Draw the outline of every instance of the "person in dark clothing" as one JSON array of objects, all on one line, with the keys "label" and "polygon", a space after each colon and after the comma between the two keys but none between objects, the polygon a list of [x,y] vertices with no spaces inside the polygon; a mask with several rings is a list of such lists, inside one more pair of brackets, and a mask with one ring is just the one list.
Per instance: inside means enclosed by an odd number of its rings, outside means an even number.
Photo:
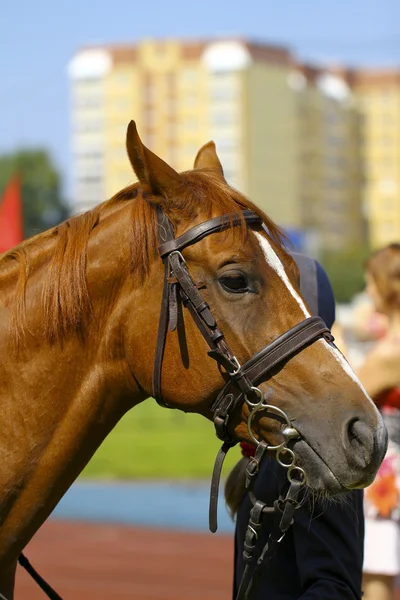
[{"label": "person in dark clothing", "polygon": [[[353,490],[336,501],[318,500],[309,497],[300,509],[296,510],[293,524],[277,547],[275,553],[265,567],[256,587],[252,591],[251,600],[360,600],[361,596],[364,533],[363,490]],[[243,544],[252,505],[248,494],[243,495],[243,486],[240,493],[237,488],[239,479],[243,476],[248,459],[243,458],[233,470],[226,483],[226,496],[228,504],[236,515],[234,580],[234,599],[238,590],[245,566],[243,558]],[[287,471],[279,465],[273,457],[264,457],[253,490],[257,498],[271,506],[281,493],[287,482]],[[316,309],[327,325],[331,328],[335,318],[335,306],[333,292],[328,278],[322,267],[315,260],[317,298]],[[265,546],[275,518],[267,515],[257,542],[259,552]],[[307,301],[307,290],[302,290],[303,295]]]}]

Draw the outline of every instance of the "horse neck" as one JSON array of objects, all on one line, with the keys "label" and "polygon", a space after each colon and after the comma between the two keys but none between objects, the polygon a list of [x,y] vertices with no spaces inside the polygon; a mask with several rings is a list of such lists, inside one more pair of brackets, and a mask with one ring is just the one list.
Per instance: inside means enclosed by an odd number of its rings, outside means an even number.
[{"label": "horse neck", "polygon": [[[13,292],[12,277],[4,277],[7,283],[0,325],[0,338],[4,342],[0,348],[0,378],[3,382],[0,392],[0,426],[3,433],[0,442],[0,450],[4,459],[0,465],[1,501],[0,505],[1,539],[0,564],[5,554],[12,552],[6,540],[11,539],[16,552],[20,551],[81,471],[108,433],[127,410],[143,399],[126,360],[124,342],[126,274],[129,270],[129,210],[120,210],[117,218],[105,219],[91,234],[87,250],[87,284],[92,302],[90,315],[85,315],[80,328],[51,343],[43,337],[43,312],[40,305],[44,278],[56,247],[55,241],[48,237],[43,241],[41,257],[32,258],[31,270],[26,289],[26,318],[17,350],[9,333],[11,318],[6,305],[11,302]],[[29,263],[29,247],[25,245],[25,253]]]}]

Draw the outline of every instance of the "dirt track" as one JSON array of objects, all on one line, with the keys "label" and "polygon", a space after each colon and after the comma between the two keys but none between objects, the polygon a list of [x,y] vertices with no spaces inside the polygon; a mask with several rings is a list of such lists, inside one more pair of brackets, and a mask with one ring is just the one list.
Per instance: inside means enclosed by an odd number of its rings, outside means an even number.
[{"label": "dirt track", "polygon": [[[210,533],[199,534],[161,531],[113,525],[47,521],[26,549],[26,555],[35,567],[65,600],[231,600],[231,590],[233,551],[231,536],[214,536]],[[18,566],[16,592],[16,600],[46,600],[44,594],[24,571]]]},{"label": "dirt track", "polygon": [[[48,521],[41,529],[26,549],[26,554],[36,568],[65,600],[231,600],[231,589],[233,554],[232,540],[230,536],[160,531],[108,524],[96,524]],[[45,596],[24,570],[18,567],[17,575],[16,600],[45,600]],[[400,600],[400,589],[395,597]]]}]

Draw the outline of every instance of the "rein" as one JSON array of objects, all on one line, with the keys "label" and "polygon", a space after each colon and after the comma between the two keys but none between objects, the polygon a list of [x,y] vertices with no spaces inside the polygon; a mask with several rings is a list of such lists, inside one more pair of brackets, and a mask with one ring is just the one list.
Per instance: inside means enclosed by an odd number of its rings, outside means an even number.
[{"label": "rein", "polygon": [[[161,406],[169,408],[162,395],[162,368],[165,345],[168,330],[177,331],[183,364],[187,367],[187,353],[182,306],[188,309],[196,325],[209,347],[208,355],[224,369],[228,379],[211,407],[216,434],[223,442],[222,446],[216,457],[211,483],[209,517],[209,527],[212,532],[217,531],[217,511],[218,493],[221,470],[226,454],[239,440],[233,438],[228,431],[234,414],[245,402],[250,410],[247,424],[249,436],[256,446],[255,456],[250,460],[246,473],[246,486],[253,504],[244,545],[244,555],[246,567],[236,600],[249,600],[251,589],[262,566],[266,562],[292,522],[294,510],[300,506],[297,497],[300,490],[306,483],[306,474],[303,469],[296,465],[294,452],[286,446],[291,440],[301,437],[285,412],[269,402],[272,392],[271,387],[266,394],[256,385],[269,379],[285,365],[287,361],[317,340],[323,338],[330,342],[334,341],[330,331],[320,317],[309,317],[293,327],[260,350],[242,365],[231,351],[208,306],[191,276],[182,252],[187,247],[214,233],[240,225],[245,221],[248,226],[257,226],[268,232],[260,216],[252,210],[244,210],[241,215],[225,215],[211,219],[195,226],[175,239],[173,225],[161,208],[157,206],[159,253],[164,265],[164,282],[153,370],[153,396]],[[251,490],[261,460],[267,450],[276,451],[276,461],[287,469],[287,476],[290,486],[285,498],[279,498],[272,508],[257,500]],[[261,409],[266,417],[278,419],[282,424],[283,441],[279,445],[271,446],[255,437],[252,428],[253,419]],[[262,522],[262,516],[269,512],[281,512],[282,516],[258,559],[252,579],[250,571],[250,564],[254,558],[255,545]],[[18,561],[32,576],[49,598],[56,600],[62,599],[37,573],[22,553]]]}]

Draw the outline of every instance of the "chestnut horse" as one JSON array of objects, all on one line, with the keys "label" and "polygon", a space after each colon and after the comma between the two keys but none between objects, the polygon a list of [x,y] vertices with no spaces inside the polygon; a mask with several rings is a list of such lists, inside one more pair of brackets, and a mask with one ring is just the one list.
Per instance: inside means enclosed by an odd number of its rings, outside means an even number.
[{"label": "chestnut horse", "polygon": [[[208,235],[182,251],[194,280],[240,364],[267,344],[311,315],[299,292],[297,267],[282,246],[281,233],[266,215],[226,183],[213,142],[200,148],[193,170],[179,174],[143,145],[132,121],[127,132],[127,153],[139,181],[97,207],[23,243],[0,257],[1,396],[0,531],[0,593],[12,600],[17,557],[125,412],[152,395],[152,374],[165,270],[158,254],[157,206],[162,208],[178,236],[198,224],[221,215],[241,215],[246,208],[258,213],[270,233],[245,222]],[[386,433],[379,413],[339,351],[323,337],[289,359],[264,383],[277,406],[287,413],[301,436],[292,446],[312,488],[334,494],[343,490],[367,486],[373,479],[386,449]],[[211,406],[226,381],[226,372],[207,355],[205,342],[194,321],[185,315],[187,355],[183,365],[177,333],[168,331],[162,366],[162,394],[167,406],[201,414],[211,420]],[[282,424],[260,413],[254,421],[254,435],[273,444],[279,443]],[[228,426],[231,437],[251,441],[247,427],[249,406],[243,401]]]}]

